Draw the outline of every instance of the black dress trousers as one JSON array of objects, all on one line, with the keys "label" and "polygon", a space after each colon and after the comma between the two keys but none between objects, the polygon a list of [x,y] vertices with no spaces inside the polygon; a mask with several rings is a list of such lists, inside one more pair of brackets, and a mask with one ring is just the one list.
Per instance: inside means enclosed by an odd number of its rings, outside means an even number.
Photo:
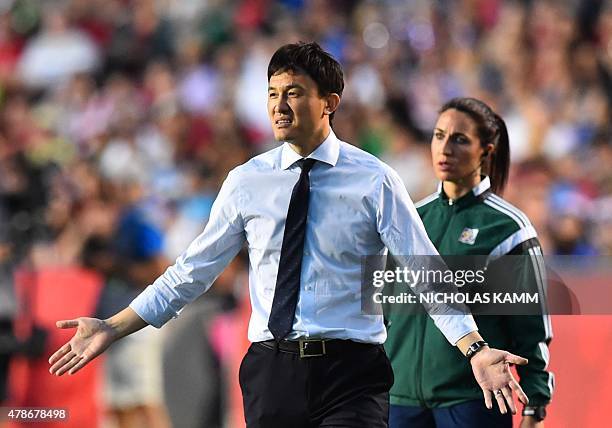
[{"label": "black dress trousers", "polygon": [[365,345],[347,341],[347,346],[342,348],[342,352],[309,358],[300,358],[299,354],[278,350],[260,343],[252,343],[240,366],[239,378],[242,391],[245,416],[248,428],[312,428],[316,427],[337,428],[388,428],[389,391],[393,383],[393,372],[382,345]]}]

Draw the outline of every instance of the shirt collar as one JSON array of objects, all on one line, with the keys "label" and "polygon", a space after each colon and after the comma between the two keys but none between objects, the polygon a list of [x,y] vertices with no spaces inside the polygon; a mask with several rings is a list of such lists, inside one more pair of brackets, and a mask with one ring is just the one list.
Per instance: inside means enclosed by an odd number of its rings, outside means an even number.
[{"label": "shirt collar", "polygon": [[[328,164],[335,167],[339,157],[340,145],[339,141],[331,128],[328,137],[306,158],[311,158]],[[303,158],[299,154],[295,152],[287,142],[285,142],[282,147],[281,164],[281,169],[287,169],[296,162]]]},{"label": "shirt collar", "polygon": [[479,196],[491,188],[490,179],[488,176],[484,176],[481,180],[479,184],[475,186],[472,190],[474,196]]},{"label": "shirt collar", "polygon": [[[491,188],[490,179],[488,176],[482,176],[482,178],[480,182],[473,188],[472,187],[472,192],[475,196],[479,196]],[[437,190],[438,194],[443,194],[442,183],[440,180]]]}]

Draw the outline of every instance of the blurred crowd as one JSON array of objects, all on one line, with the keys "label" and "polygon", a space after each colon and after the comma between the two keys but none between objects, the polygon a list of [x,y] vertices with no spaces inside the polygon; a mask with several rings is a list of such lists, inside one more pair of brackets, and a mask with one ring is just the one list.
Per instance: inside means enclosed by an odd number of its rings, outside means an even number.
[{"label": "blurred crowd", "polygon": [[[400,173],[414,201],[434,191],[437,184],[430,167],[429,141],[439,106],[453,96],[473,96],[488,102],[508,123],[513,166],[506,198],[525,211],[536,227],[546,254],[608,255],[612,254],[612,2],[604,0],[460,0],[415,1],[299,0],[1,0],[0,9],[0,317],[10,318],[16,309],[12,283],[17,267],[34,271],[61,266],[82,266],[99,272],[105,284],[97,314],[107,314],[122,306],[163,271],[203,228],[219,186],[230,169],[274,145],[266,113],[267,64],[274,49],[287,42],[316,40],[339,60],[345,69],[346,89],[333,125],[337,136],[384,159]],[[239,261],[213,290],[214,305],[202,307],[202,313],[224,313],[234,307],[236,294],[244,293],[245,262]]]}]

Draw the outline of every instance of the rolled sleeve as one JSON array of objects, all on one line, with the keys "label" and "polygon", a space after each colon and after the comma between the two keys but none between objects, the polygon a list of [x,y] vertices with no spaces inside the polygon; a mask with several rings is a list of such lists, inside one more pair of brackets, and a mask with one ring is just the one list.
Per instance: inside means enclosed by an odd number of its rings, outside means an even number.
[{"label": "rolled sleeve", "polygon": [[129,305],[140,317],[152,326],[159,328],[172,318],[176,318],[184,306],[206,292],[224,269],[239,251],[245,241],[244,228],[240,212],[241,199],[238,174],[234,169],[224,183],[212,207],[209,220],[204,230],[177,259],[154,283],[150,285],[138,296]]},{"label": "rolled sleeve", "polygon": [[129,304],[129,307],[135,311],[142,319],[150,325],[160,329],[168,320],[177,317],[180,310],[174,310],[168,301],[163,298],[158,289],[152,285],[147,288]]},{"label": "rolled sleeve", "polygon": [[477,326],[474,319],[471,314],[462,314],[460,315],[431,315],[435,325],[444,335],[449,342],[454,346],[455,346],[460,339],[470,333],[478,330]]}]

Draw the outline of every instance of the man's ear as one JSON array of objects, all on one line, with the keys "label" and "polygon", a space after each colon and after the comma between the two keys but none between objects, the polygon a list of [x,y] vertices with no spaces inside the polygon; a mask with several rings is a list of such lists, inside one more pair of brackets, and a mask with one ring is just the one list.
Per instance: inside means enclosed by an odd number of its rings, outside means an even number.
[{"label": "man's ear", "polygon": [[325,97],[325,102],[324,113],[325,115],[329,115],[331,114],[337,109],[340,102],[340,97],[339,95],[335,93],[331,93]]}]

